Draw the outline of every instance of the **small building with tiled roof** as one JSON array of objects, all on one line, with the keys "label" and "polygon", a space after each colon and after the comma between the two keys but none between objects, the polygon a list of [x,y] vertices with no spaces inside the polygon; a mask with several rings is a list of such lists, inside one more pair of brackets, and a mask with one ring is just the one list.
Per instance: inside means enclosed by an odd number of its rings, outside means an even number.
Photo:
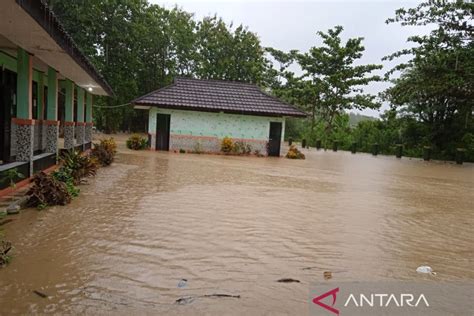
[{"label": "small building with tiled roof", "polygon": [[132,101],[136,109],[145,109],[149,111],[149,121],[148,128],[150,147],[157,150],[220,152],[222,139],[228,137],[250,146],[253,152],[275,156],[280,156],[280,148],[284,138],[285,124],[285,117],[306,117],[305,113],[286,103],[262,91],[258,86],[250,84],[230,81],[177,78],[173,84],[147,94]]}]

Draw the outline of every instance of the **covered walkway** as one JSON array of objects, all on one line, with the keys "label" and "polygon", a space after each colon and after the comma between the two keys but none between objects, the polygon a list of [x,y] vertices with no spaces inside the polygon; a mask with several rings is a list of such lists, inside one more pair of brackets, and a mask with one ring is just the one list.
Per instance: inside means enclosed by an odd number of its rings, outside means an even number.
[{"label": "covered walkway", "polygon": [[[42,1],[25,1],[5,0],[0,2],[0,136],[0,179],[4,177],[6,171],[14,168],[27,177],[56,164],[59,147],[58,137],[64,137],[63,149],[75,148],[83,150],[91,147],[93,121],[92,116],[93,95],[112,96],[112,89],[89,61],[82,53],[54,15]],[[0,181],[0,190],[8,186],[7,181]]]}]

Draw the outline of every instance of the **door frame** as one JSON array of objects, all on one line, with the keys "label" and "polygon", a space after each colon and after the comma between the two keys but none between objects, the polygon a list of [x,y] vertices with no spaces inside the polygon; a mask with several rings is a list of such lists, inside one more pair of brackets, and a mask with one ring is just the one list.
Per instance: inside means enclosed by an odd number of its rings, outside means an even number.
[{"label": "door frame", "polygon": [[[283,128],[283,123],[281,122],[270,122],[269,127],[269,137],[267,153],[269,157],[270,156],[280,157],[281,143],[281,139]],[[278,139],[272,139],[273,134],[272,131],[272,127],[278,129]]]},{"label": "door frame", "polygon": [[12,99],[15,98],[17,93],[16,88],[17,74],[7,69],[2,69],[0,72],[0,89],[1,93],[0,98],[0,120],[2,120],[0,135],[1,140],[0,143],[0,153],[1,151],[0,159],[3,163],[7,163],[11,161],[13,157],[11,155],[11,139],[12,125],[11,121],[15,114],[15,108],[16,100]]},{"label": "door frame", "polygon": [[[169,114],[157,113],[156,120],[155,146],[155,150],[160,150],[169,151],[170,137],[170,123],[171,115]],[[159,121],[160,117],[165,119],[166,121],[164,138],[161,138],[161,131],[159,132],[161,125],[160,127]],[[162,141],[165,140],[164,142]]]}]

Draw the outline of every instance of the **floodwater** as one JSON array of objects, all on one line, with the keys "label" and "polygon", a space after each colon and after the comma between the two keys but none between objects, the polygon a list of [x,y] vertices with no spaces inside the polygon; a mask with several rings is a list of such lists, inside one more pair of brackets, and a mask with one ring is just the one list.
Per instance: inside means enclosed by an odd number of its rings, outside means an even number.
[{"label": "floodwater", "polygon": [[[90,183],[81,187],[81,195],[67,207],[52,207],[42,211],[27,210],[4,226],[8,238],[15,246],[13,262],[0,271],[0,314],[48,313],[63,314],[247,314],[252,315],[307,314],[309,288],[316,283],[346,281],[421,280],[439,281],[474,280],[474,167],[471,163],[460,166],[451,164],[340,152],[306,151],[307,159],[302,161],[273,158],[237,157],[149,152],[133,152],[122,149],[114,165],[102,169]],[[437,272],[436,276],[427,277],[414,272],[419,265],[429,265]],[[281,278],[297,279],[301,283],[278,283]],[[212,293],[237,295],[241,297],[211,297]],[[325,281],[323,275],[326,270],[332,272],[332,280]],[[49,296],[45,299],[35,294],[34,289]],[[175,302],[184,297],[181,305]]]}]

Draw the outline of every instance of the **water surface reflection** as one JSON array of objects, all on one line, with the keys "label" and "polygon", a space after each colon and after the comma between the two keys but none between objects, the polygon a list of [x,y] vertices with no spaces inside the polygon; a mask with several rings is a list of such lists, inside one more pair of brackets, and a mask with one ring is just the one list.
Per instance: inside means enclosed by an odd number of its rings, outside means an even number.
[{"label": "water surface reflection", "polygon": [[[324,281],[323,271],[333,271],[333,280],[406,280],[423,279],[414,270],[421,264],[431,265],[438,273],[435,280],[473,279],[474,239],[473,227],[474,167],[468,164],[462,166],[341,152],[317,152],[312,150],[304,162],[281,159],[123,151],[111,167],[102,169],[94,180],[81,188],[82,194],[67,207],[53,207],[41,212],[25,211],[4,228],[16,247],[14,260],[8,268],[0,270],[0,314],[21,313],[104,313],[243,314],[306,314],[309,284]],[[177,305],[174,301],[184,295],[197,298],[190,305]],[[201,297],[216,293],[240,295],[241,299]],[[275,282],[281,278],[294,278],[302,282],[286,284]],[[39,290],[51,296],[45,300],[33,294],[31,290]],[[189,280],[183,289],[177,286],[182,278]]]}]

